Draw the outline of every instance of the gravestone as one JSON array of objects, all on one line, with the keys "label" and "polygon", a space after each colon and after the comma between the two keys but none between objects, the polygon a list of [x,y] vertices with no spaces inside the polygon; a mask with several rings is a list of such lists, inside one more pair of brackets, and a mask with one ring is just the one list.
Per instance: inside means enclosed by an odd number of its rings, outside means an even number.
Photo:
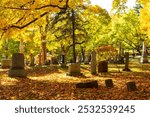
[{"label": "gravestone", "polygon": [[106,87],[110,88],[113,87],[113,83],[112,79],[109,79],[105,80],[105,83]]},{"label": "gravestone", "polygon": [[80,71],[80,64],[78,63],[70,63],[68,67],[68,74],[66,75],[74,76],[78,75],[82,75],[82,73]]},{"label": "gravestone", "polygon": [[98,82],[96,81],[87,81],[89,82],[78,83],[76,84],[76,88],[98,88]]},{"label": "gravestone", "polygon": [[1,65],[2,69],[7,69],[11,67],[12,61],[9,59],[4,59],[1,61]]},{"label": "gravestone", "polygon": [[131,71],[129,68],[129,53],[127,52],[125,52],[125,69],[124,67],[123,71]]},{"label": "gravestone", "polygon": [[98,73],[108,72],[108,62],[106,61],[100,61],[98,65]]},{"label": "gravestone", "polygon": [[92,51],[91,58],[91,74],[96,74],[97,73],[96,70],[96,52],[94,51]]},{"label": "gravestone", "polygon": [[45,60],[45,65],[50,65],[51,61],[49,60]]},{"label": "gravestone", "polygon": [[51,64],[58,64],[58,61],[56,57],[51,57]]},{"label": "gravestone", "polygon": [[128,91],[136,91],[137,90],[135,82],[129,82],[128,81],[127,86]]},{"label": "gravestone", "polygon": [[26,77],[26,75],[27,75],[25,70],[24,67],[25,67],[24,60],[24,55],[21,53],[14,53],[12,57],[12,65],[9,71],[9,75],[8,73],[9,77]]}]

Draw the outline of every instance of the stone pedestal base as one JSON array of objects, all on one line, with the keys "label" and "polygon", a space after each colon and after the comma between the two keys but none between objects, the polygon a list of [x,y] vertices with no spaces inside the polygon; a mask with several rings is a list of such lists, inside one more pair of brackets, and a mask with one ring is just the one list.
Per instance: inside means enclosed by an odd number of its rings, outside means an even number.
[{"label": "stone pedestal base", "polygon": [[69,63],[68,70],[67,76],[68,75],[73,76],[78,75],[82,75],[82,73],[80,73],[80,64],[76,63],[71,63],[70,65]]},{"label": "stone pedestal base", "polygon": [[26,77],[27,75],[26,70],[24,69],[10,69],[9,72],[8,76],[11,77]]}]

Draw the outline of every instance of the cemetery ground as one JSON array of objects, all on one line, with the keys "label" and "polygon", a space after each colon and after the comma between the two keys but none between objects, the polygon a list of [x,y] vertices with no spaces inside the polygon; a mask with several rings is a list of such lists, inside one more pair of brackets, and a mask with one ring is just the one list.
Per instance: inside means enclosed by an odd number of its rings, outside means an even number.
[{"label": "cemetery ground", "polygon": [[[130,61],[129,67],[131,70],[130,72],[122,71],[125,65],[121,64],[109,64],[109,66],[108,73],[101,73],[97,75],[91,75],[90,70],[90,65],[87,65],[81,64],[81,71],[83,74],[83,76],[67,76],[66,74],[68,69],[66,68],[61,68],[60,66],[56,65],[45,66],[27,67],[26,68],[28,74],[26,78],[16,78],[18,77],[12,78],[8,77],[8,70],[10,69],[0,69],[0,99],[3,100],[149,100],[150,98],[150,63],[141,64],[135,60],[131,62]],[[76,88],[76,83],[84,82],[88,81],[92,81],[94,80],[98,81],[98,88]],[[136,83],[137,90],[135,91],[129,91],[128,92],[126,83],[132,81]],[[107,79],[112,79],[114,86],[115,87],[109,88],[105,87],[105,80]]]}]

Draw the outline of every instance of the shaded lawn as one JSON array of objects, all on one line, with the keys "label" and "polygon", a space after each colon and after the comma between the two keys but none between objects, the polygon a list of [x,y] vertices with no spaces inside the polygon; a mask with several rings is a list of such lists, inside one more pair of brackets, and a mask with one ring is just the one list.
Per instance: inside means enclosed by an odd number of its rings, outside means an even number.
[{"label": "shaded lawn", "polygon": [[[133,72],[122,72],[124,65],[109,64],[109,72],[104,74],[95,75],[95,76],[90,74],[90,66],[88,65],[82,65],[82,72],[85,76],[76,77],[66,76],[67,68],[61,68],[57,66],[39,67],[34,67],[30,68],[30,67],[27,68],[28,76],[27,78],[11,78],[7,76],[8,69],[4,70],[0,68],[0,99],[21,100],[33,100],[37,99],[42,100],[81,100],[79,99],[85,100],[89,99],[90,100],[99,100],[103,99],[107,100],[126,99],[126,100],[131,99],[136,99],[134,100],[143,99],[141,100],[147,99],[145,100],[150,99],[150,64],[141,64],[134,62],[133,62],[129,64],[132,71]],[[89,81],[90,80],[97,80],[99,84],[99,88],[98,89],[92,88],[94,89],[77,89],[75,88],[75,84],[79,82]],[[126,87],[126,83],[130,81],[132,81],[136,82],[137,88],[139,90],[132,92],[128,92]],[[106,88],[105,85],[105,80],[110,78],[113,80],[114,86],[113,88]]]}]

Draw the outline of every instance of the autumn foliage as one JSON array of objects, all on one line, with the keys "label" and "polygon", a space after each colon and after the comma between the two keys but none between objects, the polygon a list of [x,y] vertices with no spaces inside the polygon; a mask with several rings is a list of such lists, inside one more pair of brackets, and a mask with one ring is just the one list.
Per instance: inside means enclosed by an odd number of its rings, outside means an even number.
[{"label": "autumn foliage", "polygon": [[[67,69],[63,68],[63,69],[57,66],[43,67],[44,68],[39,67],[29,68],[27,70],[28,74],[28,78],[9,78],[7,75],[7,70],[1,70],[0,73],[1,77],[0,82],[1,80],[0,89],[0,99],[26,99],[30,100],[39,99],[41,100],[46,99],[56,99],[60,100],[63,99],[76,100],[81,99],[85,100],[92,99],[104,99],[108,100],[115,99],[137,99],[135,100],[144,99],[150,99],[150,83],[149,79],[150,77],[149,68],[150,68],[149,64],[142,65],[138,65],[136,64],[138,63],[134,62],[133,63],[129,65],[132,70],[132,72],[120,72],[118,71],[118,67],[119,67],[120,71],[123,67],[121,64],[120,66],[116,67],[116,65],[109,65],[109,73],[102,74],[96,75],[98,76],[92,75],[90,74],[89,67],[84,65],[82,67],[82,73],[84,73],[84,76],[75,77],[67,76],[66,75]],[[90,81],[94,81],[94,80],[98,81],[98,88],[76,88],[75,84],[77,83]],[[135,82],[137,87],[137,91],[128,91],[127,88],[126,83],[131,81]],[[109,88],[105,87],[105,80],[107,80],[108,79],[112,79],[114,86],[115,87]]]}]

